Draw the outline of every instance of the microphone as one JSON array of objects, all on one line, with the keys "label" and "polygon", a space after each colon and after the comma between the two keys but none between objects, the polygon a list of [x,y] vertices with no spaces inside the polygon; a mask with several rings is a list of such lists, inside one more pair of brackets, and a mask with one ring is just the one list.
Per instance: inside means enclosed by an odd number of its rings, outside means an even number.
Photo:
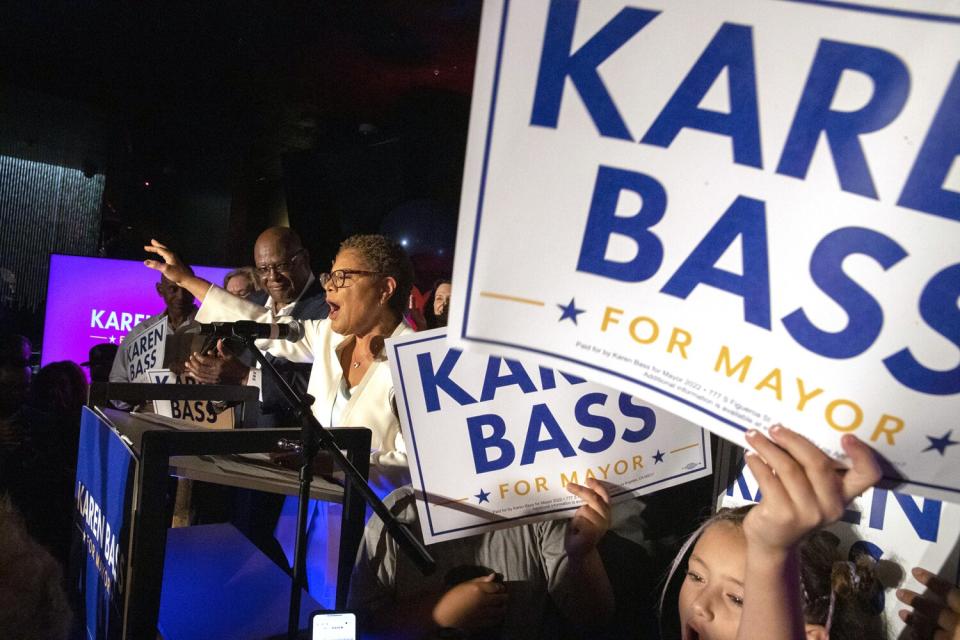
[{"label": "microphone", "polygon": [[260,323],[245,320],[233,322],[218,322],[200,325],[200,334],[220,337],[251,338],[273,340],[286,340],[292,342],[298,342],[303,336],[303,325],[295,320],[288,323]]}]

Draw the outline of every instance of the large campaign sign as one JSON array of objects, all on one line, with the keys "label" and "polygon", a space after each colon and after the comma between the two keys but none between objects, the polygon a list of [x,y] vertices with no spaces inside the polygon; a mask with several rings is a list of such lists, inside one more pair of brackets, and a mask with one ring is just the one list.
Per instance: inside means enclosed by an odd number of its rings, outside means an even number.
[{"label": "large campaign sign", "polygon": [[121,638],[130,547],[133,480],[135,458],[133,453],[107,423],[86,406],[82,413],[75,491],[77,515],[75,519],[84,559],[81,563],[80,586],[83,593],[83,619],[87,638]]},{"label": "large campaign sign", "polygon": [[[143,320],[164,311],[164,302],[156,290],[159,275],[155,272],[145,268],[140,261],[123,260],[51,254],[50,261],[43,341],[42,364],[63,360],[82,362],[87,361],[89,349],[96,344],[120,344],[126,335]],[[194,267],[194,271],[201,277],[215,283],[221,283],[229,269],[216,267]],[[142,371],[130,379],[144,375]]]},{"label": "large campaign sign", "polygon": [[743,432],[780,422],[801,431],[839,459],[841,435],[854,432],[888,460],[887,479],[907,480],[910,492],[960,501],[960,258],[960,12],[956,2],[717,1],[501,0],[485,2],[458,232],[450,338],[458,346],[541,361],[628,392],[744,445]]},{"label": "large campaign sign", "polygon": [[[895,598],[895,589],[903,587],[922,593],[926,590],[910,574],[911,568],[919,566],[938,574],[953,584],[960,583],[960,506],[928,498],[921,498],[875,487],[857,498],[847,509],[841,521],[828,528],[841,539],[841,549],[851,561],[864,552],[879,561],[877,575],[885,590],[875,606],[885,610],[890,631],[898,635],[906,628],[896,613],[905,606]],[[744,468],[741,473],[720,498],[720,506],[734,507],[759,501],[762,497],[756,481],[748,469]]]},{"label": "large campaign sign", "polygon": [[528,521],[571,516],[582,502],[564,488],[568,482],[583,484],[591,477],[604,483],[614,503],[711,474],[710,444],[706,432],[692,423],[661,411],[626,394],[534,363],[464,352],[448,347],[444,328],[387,340],[387,348],[414,486],[419,492],[418,506],[425,543],[459,538]]}]

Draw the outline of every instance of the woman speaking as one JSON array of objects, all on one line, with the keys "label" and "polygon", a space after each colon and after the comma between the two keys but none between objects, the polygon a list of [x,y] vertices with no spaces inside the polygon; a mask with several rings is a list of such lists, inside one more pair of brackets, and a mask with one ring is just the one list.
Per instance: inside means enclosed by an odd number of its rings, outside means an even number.
[{"label": "woman speaking", "polygon": [[[393,384],[384,349],[384,339],[413,331],[403,323],[403,314],[413,281],[413,269],[409,259],[399,245],[380,235],[358,235],[347,239],[341,245],[330,272],[319,276],[330,309],[328,319],[302,321],[305,333],[299,342],[260,341],[257,346],[293,362],[313,362],[307,390],[315,399],[311,410],[323,426],[365,426],[372,430],[370,485],[381,498],[398,486],[411,482],[399,422],[393,408]],[[189,291],[202,303],[196,318],[198,322],[249,320],[266,323],[274,321],[272,310],[241,299],[198,277],[167,247],[153,239],[145,249],[163,260],[146,260],[144,265],[161,272],[168,279]],[[328,519],[330,527],[337,526],[340,518],[318,504],[311,504],[311,541],[308,550],[308,578],[311,593],[325,604],[335,589],[336,549],[319,550],[319,543],[328,527],[317,519]],[[285,544],[285,530],[294,531],[295,510],[288,499],[276,533],[290,561],[292,542]],[[334,571],[313,571],[317,554],[333,560],[322,562]],[[287,264],[256,265],[260,268],[283,270]]]}]

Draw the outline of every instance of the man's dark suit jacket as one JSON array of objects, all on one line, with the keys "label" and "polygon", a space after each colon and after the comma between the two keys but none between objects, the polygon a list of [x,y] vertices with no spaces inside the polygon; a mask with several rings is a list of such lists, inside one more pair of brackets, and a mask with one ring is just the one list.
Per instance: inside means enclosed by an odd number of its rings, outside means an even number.
[{"label": "man's dark suit jacket", "polygon": [[[297,421],[273,379],[265,371],[262,380],[262,393],[261,416],[258,426],[262,428],[271,427],[298,427]],[[325,292],[319,281],[315,279],[294,306],[290,315],[296,320],[317,320],[326,318],[329,310],[325,300]],[[284,379],[300,394],[306,394],[312,363],[292,363],[285,359],[266,354],[266,358],[273,363]],[[248,298],[252,302],[265,306],[273,303],[266,292],[256,292]]]}]

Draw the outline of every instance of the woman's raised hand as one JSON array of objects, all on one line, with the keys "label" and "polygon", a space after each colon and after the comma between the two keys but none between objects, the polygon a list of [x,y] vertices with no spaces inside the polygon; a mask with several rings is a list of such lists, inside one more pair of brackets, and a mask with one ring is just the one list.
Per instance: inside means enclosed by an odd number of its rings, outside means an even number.
[{"label": "woman's raised hand", "polygon": [[164,277],[180,286],[186,278],[193,276],[193,272],[191,268],[180,260],[178,256],[166,246],[155,239],[151,239],[151,243],[143,247],[145,251],[158,255],[162,260],[155,260],[149,259],[144,261],[144,265],[150,268],[161,272]]},{"label": "woman's raised hand", "polygon": [[851,463],[851,469],[841,471],[832,460],[806,438],[777,424],[769,430],[771,440],[756,431],[747,432],[746,440],[757,453],[747,452],[746,462],[758,482],[762,497],[759,505],[750,511],[744,523],[744,529],[748,542],[772,550],[793,548],[807,533],[841,519],[847,503],[880,480],[881,470],[872,449],[850,433],[843,436],[841,444]]}]

